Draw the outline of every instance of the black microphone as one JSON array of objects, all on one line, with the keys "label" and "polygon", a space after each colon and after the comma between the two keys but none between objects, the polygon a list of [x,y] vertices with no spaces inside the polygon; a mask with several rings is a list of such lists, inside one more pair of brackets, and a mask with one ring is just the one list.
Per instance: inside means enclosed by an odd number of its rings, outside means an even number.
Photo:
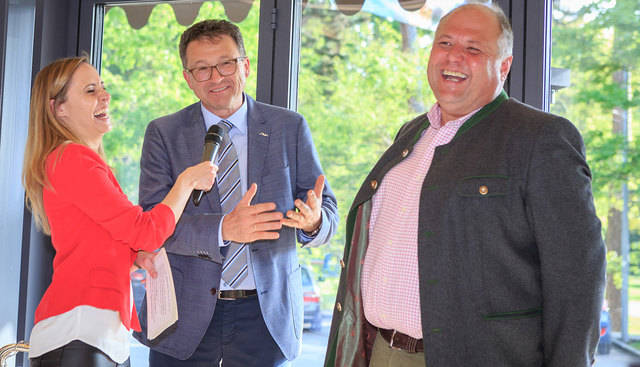
[{"label": "black microphone", "polygon": [[[208,130],[206,135],[204,139],[204,147],[201,162],[209,161],[213,162],[217,154],[221,144],[224,131],[221,127],[216,124],[211,126]],[[201,200],[204,194],[203,190],[194,190],[192,194],[192,199],[195,206],[199,206]]]}]

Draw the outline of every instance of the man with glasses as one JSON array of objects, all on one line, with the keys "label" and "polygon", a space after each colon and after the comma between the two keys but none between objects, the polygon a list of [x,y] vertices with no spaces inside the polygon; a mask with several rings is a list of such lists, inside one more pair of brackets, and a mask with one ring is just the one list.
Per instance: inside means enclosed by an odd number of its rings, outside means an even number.
[{"label": "man with glasses", "polygon": [[[172,267],[178,305],[179,321],[155,339],[149,341],[145,332],[135,334],[136,338],[151,348],[149,359],[151,367],[218,365],[221,360],[223,366],[285,366],[299,354],[303,318],[301,272],[296,253],[296,240],[305,246],[317,246],[327,243],[336,231],[338,220],[336,200],[325,178],[305,119],[293,111],[257,102],[243,92],[250,65],[239,29],[230,22],[222,20],[206,20],[192,26],[182,34],[179,47],[186,82],[200,101],[173,114],[153,120],[146,129],[141,159],[140,204],[147,210],[158,203],[184,168],[200,161],[205,134],[212,125],[219,124],[223,137],[219,152],[217,185],[205,194],[199,205],[189,202],[173,236],[164,244]],[[139,256],[139,263],[153,272],[148,256]],[[146,331],[146,301],[141,310],[141,323]]]}]

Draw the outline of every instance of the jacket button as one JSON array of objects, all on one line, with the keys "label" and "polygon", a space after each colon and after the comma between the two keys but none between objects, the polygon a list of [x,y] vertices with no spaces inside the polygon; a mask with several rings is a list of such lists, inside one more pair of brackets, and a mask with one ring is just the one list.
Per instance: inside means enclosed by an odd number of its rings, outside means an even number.
[{"label": "jacket button", "polygon": [[337,303],[336,304],[336,308],[339,312],[342,311],[342,306],[339,302]]},{"label": "jacket button", "polygon": [[372,180],[370,183],[370,185],[372,189],[376,189],[378,185],[378,182],[376,180]]},{"label": "jacket button", "polygon": [[217,289],[215,288],[211,288],[210,290],[211,294],[215,296],[217,292]]},{"label": "jacket button", "polygon": [[478,190],[481,195],[486,195],[488,193],[488,189],[485,185],[479,187],[479,190]]},{"label": "jacket button", "polygon": [[409,152],[408,148],[407,150],[406,148],[401,154],[403,158],[407,156]]},{"label": "jacket button", "polygon": [[340,259],[340,264],[341,268],[344,268],[345,267],[345,263],[343,259]]}]

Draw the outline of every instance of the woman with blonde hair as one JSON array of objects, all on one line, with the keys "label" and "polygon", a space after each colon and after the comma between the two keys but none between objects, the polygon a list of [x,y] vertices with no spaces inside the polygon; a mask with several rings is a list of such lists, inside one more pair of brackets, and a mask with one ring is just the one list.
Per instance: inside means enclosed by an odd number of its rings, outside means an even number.
[{"label": "woman with blonde hair", "polygon": [[28,133],[23,170],[23,181],[26,192],[26,203],[32,212],[37,226],[46,234],[50,234],[56,253],[53,262],[53,278],[36,311],[35,324],[30,339],[31,366],[71,366],[96,367],[129,365],[129,329],[140,330],[131,295],[129,274],[133,267],[138,251],[152,251],[160,247],[173,232],[193,189],[210,190],[218,168],[210,162],[204,162],[188,168],[178,175],[176,182],[163,201],[147,212],[130,202],[119,186],[104,157],[102,136],[111,129],[109,111],[110,97],[96,70],[85,57],[74,57],[55,61],[40,71],[36,77],[32,91]]}]

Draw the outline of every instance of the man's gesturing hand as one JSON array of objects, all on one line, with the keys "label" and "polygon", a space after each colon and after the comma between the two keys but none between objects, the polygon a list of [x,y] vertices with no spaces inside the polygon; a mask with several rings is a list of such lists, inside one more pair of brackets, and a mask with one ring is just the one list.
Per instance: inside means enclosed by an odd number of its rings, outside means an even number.
[{"label": "man's gesturing hand", "polygon": [[312,232],[320,226],[322,218],[321,214],[322,202],[322,194],[324,187],[325,179],[325,175],[319,175],[316,181],[314,189],[308,191],[306,203],[299,199],[295,200],[295,205],[298,211],[291,210],[287,211],[286,216],[288,218],[283,219],[282,224],[290,227],[299,228],[307,232]]},{"label": "man's gesturing hand", "polygon": [[258,240],[271,240],[280,238],[278,231],[282,226],[283,213],[275,212],[276,207],[275,203],[261,203],[253,205],[250,204],[257,191],[257,186],[254,182],[242,198],[231,212],[225,216],[222,225],[222,239],[242,243],[249,243]]}]

